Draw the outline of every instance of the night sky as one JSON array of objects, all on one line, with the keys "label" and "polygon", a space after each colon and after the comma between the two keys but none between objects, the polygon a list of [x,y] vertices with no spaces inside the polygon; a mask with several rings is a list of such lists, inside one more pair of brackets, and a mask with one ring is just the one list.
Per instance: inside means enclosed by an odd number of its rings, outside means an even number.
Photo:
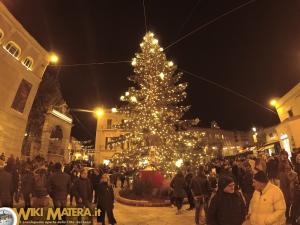
[{"label": "night sky", "polygon": [[[300,0],[258,0],[206,27],[166,50],[167,58],[175,63],[180,68],[204,77],[236,91],[268,107],[269,98],[281,96],[300,81]],[[143,0],[6,0],[2,0],[12,13],[40,44],[48,51],[54,51],[61,57],[61,64],[69,64],[131,60],[137,51],[145,33]],[[223,129],[247,130],[254,126],[270,126],[278,123],[277,115],[267,110],[222,89],[184,73],[184,80],[189,82],[187,101],[184,103],[193,106],[185,117],[192,118],[198,117],[201,121],[200,126],[208,126],[212,120],[216,120]],[[126,78],[134,71],[129,63],[71,67],[61,67],[59,75],[64,98],[71,108],[93,109],[98,106],[114,107],[120,105],[119,98],[131,84]],[[148,29],[155,33],[161,47],[166,47],[181,37],[207,22],[247,1],[239,0],[145,0],[147,24]],[[94,138],[95,133],[96,119],[91,114],[75,113],[80,121],[80,125],[76,119],[72,135],[82,140]],[[48,72],[54,73],[58,70],[49,68]]]}]

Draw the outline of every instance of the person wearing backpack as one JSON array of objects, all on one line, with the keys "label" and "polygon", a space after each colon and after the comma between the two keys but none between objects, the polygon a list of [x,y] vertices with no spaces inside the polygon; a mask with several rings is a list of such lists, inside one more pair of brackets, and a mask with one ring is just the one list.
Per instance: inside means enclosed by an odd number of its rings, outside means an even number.
[{"label": "person wearing backpack", "polygon": [[235,190],[235,184],[233,178],[229,176],[224,176],[219,178],[218,189],[217,193],[212,195],[208,210],[207,217],[207,225],[242,225],[245,219],[246,213],[246,205],[242,195],[240,192]]}]

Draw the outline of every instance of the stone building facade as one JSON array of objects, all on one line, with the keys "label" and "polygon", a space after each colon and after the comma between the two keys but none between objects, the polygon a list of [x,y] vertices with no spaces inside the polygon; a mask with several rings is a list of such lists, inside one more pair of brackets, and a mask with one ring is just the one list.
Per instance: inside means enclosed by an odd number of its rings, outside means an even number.
[{"label": "stone building facade", "polygon": [[4,152],[6,155],[13,154],[16,156],[20,156],[23,139],[25,134],[25,130],[29,113],[39,85],[49,62],[48,59],[48,52],[42,48],[39,44],[22,26],[13,16],[4,5],[0,1],[0,152]]},{"label": "stone building facade", "polygon": [[58,162],[62,162],[66,163],[70,161],[69,152],[69,148],[70,137],[72,126],[72,119],[67,113],[57,109],[49,109],[46,115],[42,133],[41,142],[41,146],[37,155],[40,155],[44,157],[49,161]]},{"label": "stone building facade", "polygon": [[114,138],[119,137],[126,133],[121,129],[117,127],[125,120],[125,116],[117,112],[112,112],[108,110],[100,117],[98,117],[97,124],[96,134],[95,153],[94,157],[96,164],[103,164],[106,160],[110,160],[113,156],[115,154],[122,151],[122,149],[129,148],[129,144],[127,141],[121,144],[114,145]]},{"label": "stone building facade", "polygon": [[300,149],[300,83],[299,83],[290,90],[283,96],[277,100],[275,107],[281,123],[276,126],[276,130],[281,146],[281,148],[288,152],[291,157],[295,149]]}]

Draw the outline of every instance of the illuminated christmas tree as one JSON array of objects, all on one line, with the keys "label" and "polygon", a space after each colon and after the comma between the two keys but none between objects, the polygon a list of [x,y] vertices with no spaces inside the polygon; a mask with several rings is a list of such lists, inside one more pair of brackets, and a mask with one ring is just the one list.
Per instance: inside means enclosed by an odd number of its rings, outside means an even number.
[{"label": "illuminated christmas tree", "polygon": [[167,60],[163,50],[159,45],[153,33],[149,32],[144,36],[142,44],[140,44],[141,52],[137,53],[131,62],[134,69],[134,74],[129,77],[130,81],[134,82],[134,87],[130,87],[123,97],[121,95],[121,101],[127,102],[126,106],[123,108],[123,112],[127,113],[128,119],[124,125],[126,130],[129,131],[128,136],[130,143],[130,148],[123,151],[119,159],[124,162],[134,165],[141,165],[154,164],[159,168],[168,171],[174,169],[176,161],[182,158],[183,152],[179,152],[178,143],[182,137],[176,130],[176,126],[185,112],[190,108],[186,106],[179,106],[179,103],[185,99],[187,94],[185,91],[188,83],[179,83],[183,73],[176,73],[176,67],[173,62]]}]

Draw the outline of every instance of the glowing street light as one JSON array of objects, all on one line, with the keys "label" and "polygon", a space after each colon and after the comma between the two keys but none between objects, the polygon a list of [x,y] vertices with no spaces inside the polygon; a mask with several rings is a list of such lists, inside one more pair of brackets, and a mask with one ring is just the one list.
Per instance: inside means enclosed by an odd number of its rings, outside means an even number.
[{"label": "glowing street light", "polygon": [[272,99],[270,102],[270,105],[274,107],[276,107],[277,103],[276,99]]},{"label": "glowing street light", "polygon": [[111,109],[112,113],[116,113],[117,112],[117,108],[113,108]]},{"label": "glowing street light", "polygon": [[58,63],[59,59],[59,58],[55,53],[51,53],[49,57],[49,59],[50,63],[54,64]]},{"label": "glowing street light", "polygon": [[95,110],[95,114],[99,117],[101,117],[104,113],[103,109],[99,108]]},{"label": "glowing street light", "polygon": [[254,132],[258,131],[257,130],[256,127],[253,127],[252,130]]}]

